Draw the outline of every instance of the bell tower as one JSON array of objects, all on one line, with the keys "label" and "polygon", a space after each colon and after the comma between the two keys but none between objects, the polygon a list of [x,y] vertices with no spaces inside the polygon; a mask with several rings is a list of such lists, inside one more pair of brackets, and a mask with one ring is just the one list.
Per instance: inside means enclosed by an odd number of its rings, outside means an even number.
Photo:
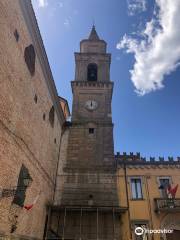
[{"label": "bell tower", "polygon": [[[71,82],[73,95],[72,122],[73,126],[71,130],[69,144],[70,149],[67,161],[73,166],[74,165],[90,167],[95,166],[100,167],[114,164],[113,127],[111,113],[111,105],[113,86],[113,82],[110,81],[110,72],[111,54],[106,52],[106,47],[107,45],[105,41],[100,39],[96,31],[95,26],[93,26],[88,39],[85,39],[80,42],[80,52],[75,52],[75,80]],[[78,144],[79,149],[71,148],[74,144]]]},{"label": "bell tower", "polygon": [[75,53],[75,79],[71,82],[73,97],[72,120],[67,130],[69,134],[68,138],[67,151],[64,155],[66,156],[62,177],[58,184],[62,186],[62,190],[59,196],[55,210],[55,214],[58,215],[58,223],[52,221],[52,228],[60,239],[70,239],[93,240],[98,239],[109,240],[120,239],[120,215],[124,209],[120,208],[118,195],[116,170],[114,154],[113,133],[113,126],[111,114],[111,104],[113,88],[113,82],[110,81],[110,71],[111,55],[106,52],[106,42],[100,39],[96,31],[94,25],[88,38],[80,42],[80,52]]}]

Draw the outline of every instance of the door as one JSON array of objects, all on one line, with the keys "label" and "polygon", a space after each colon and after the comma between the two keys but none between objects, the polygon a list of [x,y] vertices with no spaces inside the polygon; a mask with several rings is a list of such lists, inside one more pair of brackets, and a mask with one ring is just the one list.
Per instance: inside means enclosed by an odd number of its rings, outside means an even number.
[{"label": "door", "polygon": [[174,230],[173,233],[170,233],[166,235],[167,239],[168,240],[180,240],[180,230]]}]

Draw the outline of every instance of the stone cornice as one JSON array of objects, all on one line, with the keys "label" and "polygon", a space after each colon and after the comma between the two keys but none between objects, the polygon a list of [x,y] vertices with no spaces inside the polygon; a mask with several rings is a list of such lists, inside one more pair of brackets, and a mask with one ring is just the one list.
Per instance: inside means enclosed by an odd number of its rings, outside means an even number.
[{"label": "stone cornice", "polygon": [[102,58],[107,57],[108,59],[111,58],[111,53],[102,53],[94,52],[96,53],[88,52],[76,52],[74,53],[75,57],[90,56],[96,55],[97,56],[102,56],[104,57]]},{"label": "stone cornice", "polygon": [[89,87],[104,88],[111,88],[112,90],[114,83],[111,81],[90,81],[92,82],[88,81],[71,81],[71,86],[74,87],[78,86],[85,87]]},{"label": "stone cornice", "polygon": [[78,87],[85,88],[83,89],[88,88],[104,89],[109,89],[111,92],[111,100],[112,98],[113,89],[114,85],[114,82],[110,81],[91,81],[93,82],[87,81],[79,81],[75,80],[77,81],[71,81],[72,94],[73,92],[74,94],[74,89]]},{"label": "stone cornice", "polygon": [[103,44],[107,45],[106,41],[100,39],[95,41],[93,40],[87,39],[83,39],[83,41],[82,39],[80,43],[87,42],[100,43],[105,43]]},{"label": "stone cornice", "polygon": [[106,127],[113,127],[114,125],[111,121],[97,120],[99,119],[91,121],[88,119],[87,120],[83,119],[82,121],[78,120],[79,121],[72,121],[71,123],[71,127],[77,127],[77,128],[81,127],[79,128],[83,127],[84,129],[84,126],[88,126],[89,122],[90,123],[92,124],[92,123],[97,126]]},{"label": "stone cornice", "polygon": [[81,62],[81,61],[89,63],[87,62],[92,61],[94,61],[94,57],[96,57],[96,61],[106,63],[108,63],[110,67],[111,61],[111,54],[109,53],[84,53],[76,52],[74,53],[76,62]]}]

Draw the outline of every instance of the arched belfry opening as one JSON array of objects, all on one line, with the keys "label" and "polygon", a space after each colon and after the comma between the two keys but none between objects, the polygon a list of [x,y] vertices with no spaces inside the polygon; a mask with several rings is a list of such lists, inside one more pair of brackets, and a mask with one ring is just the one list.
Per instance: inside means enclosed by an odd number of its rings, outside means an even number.
[{"label": "arched belfry opening", "polygon": [[98,68],[96,64],[92,63],[88,65],[87,72],[87,80],[90,81],[97,81]]}]

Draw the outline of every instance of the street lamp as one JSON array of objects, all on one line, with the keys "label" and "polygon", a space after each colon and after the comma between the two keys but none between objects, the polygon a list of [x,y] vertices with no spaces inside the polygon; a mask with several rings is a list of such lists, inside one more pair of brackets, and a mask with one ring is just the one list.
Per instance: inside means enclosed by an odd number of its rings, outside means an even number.
[{"label": "street lamp", "polygon": [[16,194],[17,190],[21,191],[25,191],[27,187],[29,187],[31,184],[33,180],[30,175],[28,171],[24,171],[21,176],[22,178],[22,184],[19,185],[11,188],[10,189],[4,188],[0,189],[0,198],[9,197],[14,196]]},{"label": "street lamp", "polygon": [[28,172],[27,171],[25,175],[24,173],[23,181],[24,185],[25,188],[30,186],[32,182],[32,179]]}]

